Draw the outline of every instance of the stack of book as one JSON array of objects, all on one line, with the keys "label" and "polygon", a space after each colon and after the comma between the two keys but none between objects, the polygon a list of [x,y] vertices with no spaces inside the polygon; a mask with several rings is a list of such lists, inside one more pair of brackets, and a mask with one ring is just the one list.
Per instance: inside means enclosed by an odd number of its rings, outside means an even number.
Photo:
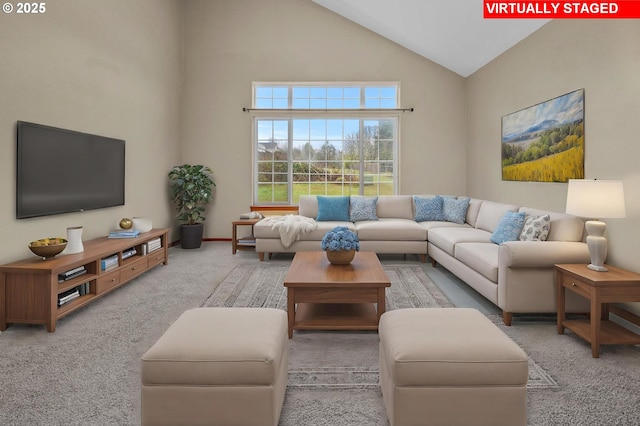
[{"label": "stack of book", "polygon": [[108,238],[134,238],[138,237],[140,232],[136,230],[131,229],[127,230],[117,229],[119,230],[113,230],[109,232]]},{"label": "stack of book", "polygon": [[101,267],[102,271],[107,271],[115,268],[118,267],[118,258],[117,254],[114,254],[114,255],[101,259]]},{"label": "stack of book", "polygon": [[80,275],[87,273],[86,267],[84,265],[77,267],[65,272],[58,274],[58,282],[62,283],[63,282]]},{"label": "stack of book", "polygon": [[150,253],[161,248],[162,246],[161,242],[161,238],[158,238],[151,240],[145,244],[146,249],[147,253]]},{"label": "stack of book", "polygon": [[75,288],[71,289],[59,294],[58,297],[57,306],[59,307],[79,297],[80,293],[78,287],[73,287]]},{"label": "stack of book", "polygon": [[137,249],[134,247],[131,248],[123,251],[122,256],[122,258],[123,260],[133,256],[136,254],[137,254]]},{"label": "stack of book", "polygon": [[254,246],[256,245],[256,241],[255,236],[252,234],[246,236],[239,239],[238,238],[237,244],[240,246]]}]

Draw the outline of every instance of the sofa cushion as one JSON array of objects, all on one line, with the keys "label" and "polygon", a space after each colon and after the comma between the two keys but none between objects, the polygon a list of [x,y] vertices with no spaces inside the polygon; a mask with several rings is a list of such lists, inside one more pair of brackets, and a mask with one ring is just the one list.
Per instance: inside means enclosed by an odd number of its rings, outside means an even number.
[{"label": "sofa cushion", "polygon": [[499,245],[488,243],[458,243],[455,248],[455,258],[494,283],[498,283]]},{"label": "sofa cushion", "polygon": [[524,212],[515,212],[507,211],[502,217],[494,231],[491,237],[491,241],[497,244],[500,244],[507,241],[514,241],[518,240],[524,224],[525,216]]},{"label": "sofa cushion", "polygon": [[376,213],[376,206],[378,197],[350,196],[350,221],[355,222],[366,220],[378,220]]},{"label": "sofa cushion", "polygon": [[550,228],[550,221],[551,223],[550,215],[543,215],[541,216],[529,216],[525,217],[525,222],[519,238],[522,241],[546,241]]},{"label": "sofa cushion", "polygon": [[318,221],[350,221],[349,206],[350,197],[330,196],[317,196],[318,202],[318,215],[316,219]]},{"label": "sofa cushion", "polygon": [[[300,241],[318,241],[318,250],[320,250],[320,242],[325,234],[332,229],[338,226],[344,226],[352,231],[356,232],[356,228],[352,222],[336,221],[324,221],[320,222],[317,222],[317,228],[308,233],[301,234],[299,238]],[[262,239],[280,239],[280,233],[278,229],[271,226],[268,221],[260,221],[254,225],[254,237]]]},{"label": "sofa cushion", "polygon": [[505,212],[510,211],[517,212],[519,206],[488,201],[483,201],[480,207],[475,227],[486,231],[493,232]]},{"label": "sofa cushion", "polygon": [[413,220],[413,202],[411,196],[405,196],[400,195],[396,196],[379,196],[377,203],[377,214],[378,218],[396,218]]},{"label": "sofa cushion", "polygon": [[315,219],[318,215],[318,205],[317,196],[313,195],[301,195],[299,198],[299,202],[298,207],[299,211],[298,214],[302,216],[310,217]]},{"label": "sofa cushion", "polygon": [[377,221],[363,221],[355,223],[358,236],[361,241],[426,241],[427,235],[426,229],[411,219],[395,219],[381,218]]},{"label": "sofa cushion", "polygon": [[490,239],[491,235],[489,232],[467,226],[462,227],[443,227],[430,229],[428,234],[429,242],[436,246],[450,255],[454,257],[456,244],[464,242],[474,242],[491,243]]},{"label": "sofa cushion", "polygon": [[443,204],[444,199],[440,196],[437,196],[428,198],[417,196],[413,196],[415,212],[414,219],[416,222],[431,221],[444,221]]},{"label": "sofa cushion", "polygon": [[470,199],[466,197],[459,198],[455,198],[445,197],[443,203],[443,210],[444,220],[450,222],[461,224],[465,223],[467,212],[469,205]]},{"label": "sofa cushion", "polygon": [[483,200],[476,199],[474,198],[470,198],[469,206],[467,210],[466,223],[470,224],[472,227],[476,227],[476,223],[481,204],[482,204]]},{"label": "sofa cushion", "polygon": [[582,241],[585,225],[584,220],[578,217],[564,213],[553,212],[525,207],[521,207],[520,211],[524,211],[526,215],[534,216],[549,215],[551,219],[549,233],[547,237],[547,241]]}]

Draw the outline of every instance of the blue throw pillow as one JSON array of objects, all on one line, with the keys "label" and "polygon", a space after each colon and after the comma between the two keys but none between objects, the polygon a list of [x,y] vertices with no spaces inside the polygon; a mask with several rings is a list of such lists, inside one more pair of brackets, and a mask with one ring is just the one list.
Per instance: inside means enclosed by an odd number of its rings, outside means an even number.
[{"label": "blue throw pillow", "polygon": [[350,221],[355,222],[369,220],[378,220],[376,212],[376,206],[378,197],[372,197],[352,196],[350,200]]},{"label": "blue throw pillow", "polygon": [[459,224],[464,224],[466,220],[466,216],[470,201],[468,197],[461,198],[443,197],[443,212],[445,221],[451,222]]},{"label": "blue throw pillow", "polygon": [[349,208],[349,197],[318,196],[317,195],[318,207],[318,215],[316,219],[318,221],[350,221]]},{"label": "blue throw pillow", "polygon": [[491,237],[491,241],[497,244],[500,244],[507,241],[514,241],[518,240],[524,225],[525,219],[525,212],[516,212],[508,211],[503,215],[498,224]]},{"label": "blue throw pillow", "polygon": [[416,222],[429,221],[444,221],[443,206],[443,197],[437,196],[429,198],[414,196],[415,212],[414,219]]}]

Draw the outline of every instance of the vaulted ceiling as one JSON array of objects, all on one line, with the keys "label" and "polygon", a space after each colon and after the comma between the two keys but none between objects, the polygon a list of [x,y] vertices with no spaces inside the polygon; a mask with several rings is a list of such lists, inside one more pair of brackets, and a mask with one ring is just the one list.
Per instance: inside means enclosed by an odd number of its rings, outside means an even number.
[{"label": "vaulted ceiling", "polygon": [[464,77],[468,76],[531,34],[549,21],[544,19],[483,19],[483,0],[312,0],[316,3],[434,62]]}]

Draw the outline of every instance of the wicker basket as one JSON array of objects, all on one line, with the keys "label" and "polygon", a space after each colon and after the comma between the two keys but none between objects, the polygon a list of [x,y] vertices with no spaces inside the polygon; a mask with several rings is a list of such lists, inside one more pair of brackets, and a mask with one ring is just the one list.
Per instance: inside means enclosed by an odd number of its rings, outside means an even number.
[{"label": "wicker basket", "polygon": [[350,250],[344,250],[334,251],[326,250],[326,255],[328,260],[331,264],[338,265],[345,265],[350,264],[355,256],[356,251],[354,249]]}]

